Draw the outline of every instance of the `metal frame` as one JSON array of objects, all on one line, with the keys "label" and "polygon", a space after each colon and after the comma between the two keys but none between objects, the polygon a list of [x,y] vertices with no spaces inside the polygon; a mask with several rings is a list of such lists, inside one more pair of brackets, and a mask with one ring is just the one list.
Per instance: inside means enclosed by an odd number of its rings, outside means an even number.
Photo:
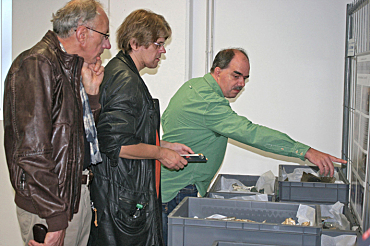
[{"label": "metal frame", "polygon": [[[366,231],[369,227],[369,216],[370,212],[368,208],[370,207],[369,190],[369,180],[370,146],[369,142],[370,137],[369,132],[370,113],[368,111],[365,116],[361,116],[360,107],[356,103],[356,97],[361,97],[361,91],[356,89],[360,88],[363,90],[370,88],[370,85],[363,86],[357,82],[357,75],[358,61],[367,57],[370,53],[370,4],[369,0],[356,0],[352,3],[347,5],[346,22],[346,37],[344,87],[343,119],[342,142],[342,158],[349,162],[345,165],[341,166],[351,184],[350,187],[350,207],[352,212],[362,231]],[[356,143],[356,131],[360,133],[360,118],[362,117],[366,123],[363,129],[363,135],[366,141],[361,142],[359,136]],[[365,172],[360,170],[360,165],[364,165],[364,160],[366,160]],[[365,74],[370,74],[370,69]],[[363,142],[367,142],[365,147]]]}]

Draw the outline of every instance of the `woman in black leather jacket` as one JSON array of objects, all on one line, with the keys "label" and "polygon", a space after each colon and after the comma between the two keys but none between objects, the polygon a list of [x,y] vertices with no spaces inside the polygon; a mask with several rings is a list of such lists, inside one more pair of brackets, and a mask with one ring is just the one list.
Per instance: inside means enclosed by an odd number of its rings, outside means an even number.
[{"label": "woman in black leather jacket", "polygon": [[118,47],[122,50],[108,64],[105,69],[104,79],[101,85],[101,93],[100,102],[102,107],[98,126],[98,137],[103,160],[102,164],[93,166],[94,179],[91,188],[91,197],[96,213],[91,230],[89,245],[149,245],[163,245],[162,230],[160,183],[160,163],[169,168],[178,170],[188,163],[179,154],[193,153],[190,148],[182,144],[160,141],[158,136],[160,120],[160,114],[158,100],[153,99],[139,73],[145,67],[156,68],[162,53],[165,53],[164,42],[171,34],[171,29],[166,21],[162,16],[146,10],[136,10],[129,15],[121,25],[117,32]]}]

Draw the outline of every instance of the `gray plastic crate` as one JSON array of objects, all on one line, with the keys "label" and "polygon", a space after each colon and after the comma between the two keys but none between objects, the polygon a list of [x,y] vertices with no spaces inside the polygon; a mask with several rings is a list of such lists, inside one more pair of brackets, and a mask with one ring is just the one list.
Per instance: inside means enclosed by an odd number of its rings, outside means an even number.
[{"label": "gray plastic crate", "polygon": [[[264,246],[267,244],[253,244],[241,242],[228,242],[220,241],[216,241],[211,245],[214,246]],[[266,245],[269,246],[279,246],[277,245]]]},{"label": "gray plastic crate", "polygon": [[[358,235],[361,233],[358,231],[347,230],[333,229],[324,229],[323,227],[322,232],[322,233],[333,237],[336,236],[343,234],[352,235]],[[347,219],[350,223],[350,228],[352,228],[354,226],[358,226],[358,225],[355,220],[353,215],[348,207],[348,206],[345,205],[343,208],[343,213]],[[302,203],[287,201],[283,202],[286,203],[296,204],[313,205],[318,205],[316,206],[325,205],[333,205],[333,203],[322,203],[306,202]],[[323,220],[324,219],[321,212],[322,211],[320,208],[320,216]]]},{"label": "gray plastic crate", "polygon": [[[343,235],[348,235],[355,236],[357,239],[360,235],[361,234],[357,231],[345,231],[329,230],[323,230],[322,235],[325,235],[331,237],[337,237]],[[342,243],[341,245],[343,245]],[[324,244],[323,246],[325,246]]]},{"label": "gray plastic crate", "polygon": [[[348,235],[358,235],[360,234],[359,231],[346,230],[332,229],[324,229],[324,227],[322,233],[326,235],[334,237],[337,236],[345,234]],[[347,219],[350,223],[350,228],[352,228],[354,226],[358,226],[358,225],[355,220],[353,215],[350,210],[347,206],[344,206],[343,211],[343,213]],[[316,204],[319,205],[321,204]]]},{"label": "gray plastic crate", "polygon": [[[207,197],[212,198],[216,198],[216,196],[222,196],[226,199],[228,199],[236,197],[246,196],[250,196],[258,194],[262,194],[261,193],[253,192],[229,192],[221,191],[222,189],[221,180],[222,178],[231,179],[235,179],[239,181],[245,185],[246,186],[255,186],[260,176],[244,175],[221,174],[220,174],[219,174],[210,189],[206,196]],[[268,201],[270,201],[274,202],[275,200],[275,191],[271,194],[267,194],[268,196]],[[274,188],[275,189],[276,188],[276,184]],[[276,177],[276,181],[277,183],[277,179]]]},{"label": "gray plastic crate", "polygon": [[361,235],[358,231],[346,231],[330,230],[323,230],[322,235],[327,235],[333,237],[334,237],[342,235],[352,235],[357,236],[357,237]]},{"label": "gray plastic crate", "polygon": [[[285,219],[290,217],[295,219],[299,204],[250,201],[221,199],[187,197],[168,215],[168,242],[170,246],[182,246],[211,245],[215,241],[238,241],[257,244],[268,245],[321,245],[321,219],[318,211],[320,207],[314,205],[316,213],[316,220],[317,224],[313,226],[303,226],[283,225],[281,224]],[[228,221],[209,219],[203,219],[214,214],[221,214],[230,217],[235,217],[239,219],[249,219],[257,222]],[[267,223],[262,223],[265,219]]]},{"label": "gray plastic crate", "polygon": [[282,176],[283,168],[285,169],[286,173],[293,173],[295,168],[300,168],[309,167],[318,172],[319,168],[315,166],[282,165],[279,165],[279,175],[278,182],[279,188],[277,197],[277,200],[284,201],[308,202],[327,203],[334,203],[338,201],[347,205],[349,201],[349,184],[344,175],[342,171],[336,167],[335,168],[339,175],[340,180],[344,182],[343,184],[330,183],[310,182],[298,182],[284,181]]}]

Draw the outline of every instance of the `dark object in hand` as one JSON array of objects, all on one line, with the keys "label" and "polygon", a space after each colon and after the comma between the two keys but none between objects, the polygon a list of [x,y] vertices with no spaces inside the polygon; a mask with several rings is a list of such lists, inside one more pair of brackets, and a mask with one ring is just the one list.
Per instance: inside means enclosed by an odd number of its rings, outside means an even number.
[{"label": "dark object in hand", "polygon": [[333,183],[335,182],[335,178],[333,177],[318,177],[310,173],[303,172],[303,174],[301,180],[303,182],[316,182],[329,183]]},{"label": "dark object in hand", "polygon": [[48,231],[46,226],[42,224],[36,224],[33,226],[33,230],[34,240],[39,243],[44,243],[45,237]]},{"label": "dark object in hand", "polygon": [[182,157],[186,159],[188,163],[206,163],[208,159],[202,154],[201,153],[199,154],[189,154],[181,155]]}]

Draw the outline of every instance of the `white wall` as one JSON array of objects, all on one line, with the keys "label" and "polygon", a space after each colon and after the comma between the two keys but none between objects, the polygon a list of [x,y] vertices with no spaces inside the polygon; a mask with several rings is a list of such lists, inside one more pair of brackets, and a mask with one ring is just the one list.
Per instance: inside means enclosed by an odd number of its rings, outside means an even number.
[{"label": "white wall", "polygon": [[[250,81],[241,95],[232,104],[233,109],[240,114],[247,116],[254,122],[286,132],[295,139],[334,155],[340,156],[344,62],[345,12],[347,0],[215,0],[215,33],[214,54],[222,48],[240,46],[247,50],[251,63]],[[106,62],[117,53],[115,42],[115,31],[126,15],[136,8],[146,8],[163,15],[172,27],[173,35],[166,45],[167,52],[160,63],[159,68],[153,71],[145,70],[143,76],[153,96],[160,99],[162,113],[173,94],[187,78],[187,39],[191,37],[192,59],[190,66],[193,76],[202,76],[205,72],[205,0],[193,0],[193,20],[187,20],[187,1],[161,0],[157,1],[143,0],[105,0],[101,1],[106,8],[111,21],[110,28],[112,49],[102,55]],[[13,0],[13,57],[38,42],[50,26],[51,14],[65,4],[66,0],[51,1],[47,0],[30,1],[26,0]],[[230,140],[221,173],[260,174],[270,169],[277,175],[277,164],[287,161],[296,162],[296,160],[268,154]],[[0,224],[0,245],[22,245],[16,220],[12,189],[8,177],[3,148],[1,146],[0,151],[1,166],[0,187],[0,215],[3,223]],[[194,28],[189,36],[186,28],[190,23]],[[3,130],[0,126],[0,139],[3,139]]]}]

